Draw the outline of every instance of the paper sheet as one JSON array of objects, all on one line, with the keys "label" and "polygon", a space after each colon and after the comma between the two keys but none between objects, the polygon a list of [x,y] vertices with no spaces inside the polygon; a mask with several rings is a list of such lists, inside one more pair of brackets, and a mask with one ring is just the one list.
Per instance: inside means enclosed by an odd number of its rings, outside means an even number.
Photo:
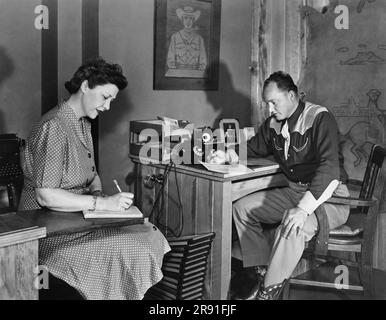
[{"label": "paper sheet", "polygon": [[216,164],[212,164],[205,162],[200,162],[207,170],[226,174],[229,173],[245,173],[252,172],[254,171],[250,169],[244,165],[240,164],[234,165]]}]

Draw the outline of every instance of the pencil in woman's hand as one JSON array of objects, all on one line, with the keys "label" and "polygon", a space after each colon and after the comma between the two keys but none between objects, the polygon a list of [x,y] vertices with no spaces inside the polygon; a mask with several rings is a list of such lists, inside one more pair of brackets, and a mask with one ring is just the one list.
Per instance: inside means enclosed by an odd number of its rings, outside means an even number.
[{"label": "pencil in woman's hand", "polygon": [[113,181],[119,192],[121,193],[122,191],[117,181],[117,180],[114,179]]}]

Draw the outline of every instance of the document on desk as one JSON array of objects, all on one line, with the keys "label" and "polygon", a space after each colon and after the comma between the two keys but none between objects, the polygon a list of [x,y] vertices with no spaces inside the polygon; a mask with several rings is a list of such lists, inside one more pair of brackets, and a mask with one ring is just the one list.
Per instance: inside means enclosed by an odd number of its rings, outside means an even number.
[{"label": "document on desk", "polygon": [[90,218],[94,219],[105,218],[111,219],[120,218],[128,218],[126,219],[135,218],[143,218],[143,214],[136,206],[132,206],[128,209],[123,211],[111,211],[107,210],[103,211],[91,211],[87,210],[83,211],[83,215],[85,219],[89,219]]},{"label": "document on desk", "polygon": [[279,169],[279,164],[271,160],[264,158],[248,158],[247,163],[249,168],[250,168],[255,172],[262,171],[270,169]]},{"label": "document on desk", "polygon": [[253,170],[241,164],[232,165],[220,164],[212,164],[205,162],[200,162],[207,170],[226,174],[233,173],[237,174],[238,173],[244,173],[253,172]]}]

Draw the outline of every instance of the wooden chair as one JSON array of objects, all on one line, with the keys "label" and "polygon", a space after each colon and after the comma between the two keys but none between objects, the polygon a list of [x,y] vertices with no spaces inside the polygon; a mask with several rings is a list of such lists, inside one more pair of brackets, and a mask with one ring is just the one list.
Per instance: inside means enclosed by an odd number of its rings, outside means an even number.
[{"label": "wooden chair", "polygon": [[25,141],[16,136],[16,134],[0,134],[0,186],[6,187],[8,198],[9,207],[0,208],[0,213],[16,211],[19,203],[19,199],[23,183],[23,174],[20,163],[20,151]]},{"label": "wooden chair", "polygon": [[144,300],[200,300],[203,298],[208,259],[215,234],[214,232],[208,233],[184,236],[176,238],[167,238],[172,251],[165,255],[162,267],[163,277],[161,281],[147,291]]},{"label": "wooden chair", "polygon": [[[374,296],[372,281],[372,270],[374,238],[379,210],[379,202],[372,197],[379,173],[386,155],[386,149],[378,145],[373,144],[358,197],[338,197],[334,196],[325,202],[329,203],[350,205],[350,214],[346,224],[333,230],[329,230],[325,208],[322,204],[315,212],[319,225],[318,234],[310,242],[302,257],[311,257],[313,266],[310,270],[298,276],[289,279],[283,293],[283,299],[288,299],[291,285],[338,289],[335,283],[340,271],[336,272],[336,265],[346,265],[349,276],[349,282],[347,286],[341,286],[340,289],[344,289],[363,292],[366,299]],[[336,251],[354,255],[354,261],[331,254]],[[321,262],[317,263],[317,258],[321,258]]]}]

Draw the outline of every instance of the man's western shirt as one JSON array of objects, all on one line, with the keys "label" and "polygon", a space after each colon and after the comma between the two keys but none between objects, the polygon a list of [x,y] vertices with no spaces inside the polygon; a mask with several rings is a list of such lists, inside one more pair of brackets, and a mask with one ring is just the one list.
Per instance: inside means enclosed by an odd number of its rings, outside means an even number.
[{"label": "man's western shirt", "polygon": [[339,131],[335,118],[327,108],[307,102],[300,101],[296,110],[289,118],[279,122],[272,116],[267,119],[259,129],[258,133],[248,142],[248,156],[266,156],[273,155],[283,172],[289,180],[298,183],[308,184],[308,190],[300,201],[298,206],[310,214],[322,203],[330,197],[340,182],[347,183],[347,174],[343,166],[343,158],[340,147]]}]

